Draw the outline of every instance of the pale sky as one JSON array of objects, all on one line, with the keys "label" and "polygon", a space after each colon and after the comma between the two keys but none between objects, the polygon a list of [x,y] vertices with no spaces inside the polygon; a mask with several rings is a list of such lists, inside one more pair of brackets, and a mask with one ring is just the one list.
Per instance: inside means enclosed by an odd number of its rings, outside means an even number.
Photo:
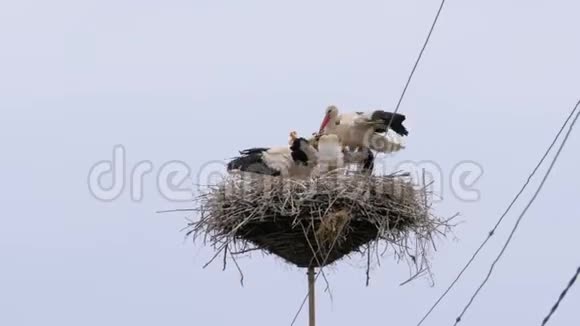
[{"label": "pale sky", "polygon": [[[239,262],[245,274],[245,287],[240,287],[238,273],[232,264],[224,273],[219,263],[201,269],[214,251],[183,238],[186,214],[155,214],[157,210],[188,207],[192,204],[171,202],[158,194],[155,176],[164,164],[177,159],[189,164],[194,178],[207,162],[226,159],[247,147],[285,144],[290,129],[306,135],[318,128],[326,106],[334,104],[346,110],[393,109],[440,1],[295,1],[282,4],[269,1],[23,1],[0,3],[0,140],[3,154],[0,163],[2,216],[0,222],[0,325],[289,325],[307,290],[305,271],[259,254]],[[439,241],[432,258],[435,286],[423,278],[401,288],[399,284],[408,278],[408,268],[387,257],[372,270],[370,287],[365,287],[365,259],[346,260],[327,270],[334,295],[333,303],[324,292],[324,283],[318,284],[318,325],[415,325],[460,270],[523,183],[580,94],[580,26],[578,1],[449,1],[400,110],[410,131],[405,151],[386,158],[393,165],[406,160],[437,162],[444,174],[443,200],[433,207],[441,217],[461,213],[460,224],[449,239]],[[578,266],[578,197],[580,131],[574,132],[542,194],[527,215],[494,276],[465,317],[462,325],[539,325]],[[125,147],[128,170],[144,159],[152,163],[153,172],[144,178],[144,200],[132,202],[129,186],[115,202],[101,202],[91,195],[86,181],[90,168],[101,160],[110,160],[115,144]],[[424,325],[451,325],[481,280],[523,205],[519,204],[464,278]],[[465,160],[476,161],[485,172],[476,185],[482,197],[476,202],[463,202],[452,194],[448,179],[455,165]],[[580,287],[571,290],[550,325],[579,325]],[[307,309],[296,325],[307,324]]]}]

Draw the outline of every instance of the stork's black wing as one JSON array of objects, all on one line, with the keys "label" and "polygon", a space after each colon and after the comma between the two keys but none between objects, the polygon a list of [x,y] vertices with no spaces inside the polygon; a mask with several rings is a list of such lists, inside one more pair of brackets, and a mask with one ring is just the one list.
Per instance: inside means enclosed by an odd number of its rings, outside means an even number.
[{"label": "stork's black wing", "polygon": [[241,151],[240,152],[240,156],[234,159],[228,163],[227,167],[227,171],[238,170],[245,172],[250,172],[254,173],[275,176],[280,176],[280,171],[273,169],[266,165],[263,159],[263,153],[270,148],[252,148]]},{"label": "stork's black wing", "polygon": [[390,127],[393,131],[402,136],[408,136],[408,131],[403,124],[406,118],[406,116],[402,114],[389,112],[380,110],[372,112],[371,120],[375,121],[380,122],[375,129],[376,132],[382,133],[386,132],[390,122]]},{"label": "stork's black wing", "polygon": [[247,149],[240,151],[239,150],[240,155],[246,155],[257,154],[261,154],[261,153],[269,150],[269,148],[249,148],[251,149]]}]

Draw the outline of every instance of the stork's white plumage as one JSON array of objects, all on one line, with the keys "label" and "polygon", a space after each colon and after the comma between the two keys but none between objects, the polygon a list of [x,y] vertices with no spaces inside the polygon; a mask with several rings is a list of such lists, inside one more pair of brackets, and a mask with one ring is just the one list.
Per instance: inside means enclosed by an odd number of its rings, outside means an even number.
[{"label": "stork's white plumage", "polygon": [[389,153],[401,150],[404,147],[401,136],[406,136],[408,132],[402,123],[405,119],[405,115],[378,110],[369,113],[361,112],[352,112],[340,114],[338,110],[335,106],[331,106],[326,109],[325,116],[321,125],[319,134],[334,134],[338,136],[344,146],[348,146],[351,150],[365,148],[369,148],[378,152]]},{"label": "stork's white plumage", "polygon": [[352,164],[356,165],[360,167],[360,171],[364,173],[372,173],[375,165],[374,163],[375,157],[372,151],[368,148],[363,148],[355,151],[345,150],[344,153],[344,160],[345,164]]},{"label": "stork's white plumage", "polygon": [[326,173],[334,170],[339,169],[344,167],[344,156],[341,143],[337,135],[321,135],[318,140],[318,173]]},{"label": "stork's white plumage", "polygon": [[266,175],[299,178],[309,177],[318,160],[316,149],[304,138],[298,138],[295,132],[292,132],[289,147],[257,148],[252,148],[240,151],[240,156],[234,159],[228,163],[227,170],[230,172],[240,171]]}]

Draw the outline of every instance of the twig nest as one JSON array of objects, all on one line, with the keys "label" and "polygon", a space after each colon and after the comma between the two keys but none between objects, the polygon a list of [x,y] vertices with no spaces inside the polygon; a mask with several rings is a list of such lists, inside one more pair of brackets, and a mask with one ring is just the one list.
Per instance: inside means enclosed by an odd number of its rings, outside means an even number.
[{"label": "twig nest", "polygon": [[372,176],[356,174],[331,173],[307,180],[297,180],[251,174],[230,175],[196,199],[197,209],[200,213],[200,219],[190,224],[189,234],[197,238],[202,237],[219,250],[229,250],[233,255],[253,250],[261,250],[273,254],[298,267],[321,267],[331,264],[352,253],[366,251],[373,244],[382,243],[393,249],[397,255],[411,257],[415,264],[424,265],[426,252],[436,234],[443,234],[448,226],[447,221],[431,216],[426,189],[412,183],[408,175],[396,174],[385,176]]}]

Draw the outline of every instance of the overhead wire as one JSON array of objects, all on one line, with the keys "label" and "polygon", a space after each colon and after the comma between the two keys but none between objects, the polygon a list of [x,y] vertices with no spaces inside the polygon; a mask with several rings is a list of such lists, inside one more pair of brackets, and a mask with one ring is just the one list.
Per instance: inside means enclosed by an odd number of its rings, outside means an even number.
[{"label": "overhead wire", "polygon": [[563,300],[566,296],[569,291],[573,286],[580,275],[580,266],[579,266],[575,274],[569,282],[567,286],[564,290],[560,295],[557,301],[550,311],[549,313],[544,319],[541,325],[543,326],[547,325],[552,316],[553,316],[558,309]]},{"label": "overhead wire", "polygon": [[[580,116],[580,112],[577,112],[569,127],[567,132],[548,168],[538,187],[518,218],[500,252],[492,263],[487,275],[470,299],[468,303],[456,320],[454,325],[458,325],[462,320],[466,313],[472,305],[475,299],[479,294],[482,289],[488,282],[497,264],[504,255],[507,248],[510,244],[521,222],[530,208],[537,198],[544,186],[561,154],[574,128],[577,121]],[[580,104],[579,100],[573,110],[576,111]]]},{"label": "overhead wire", "polygon": [[416,70],[426,48],[429,42],[436,25],[446,2],[446,0],[442,0],[429,31],[417,58],[408,77],[404,87],[394,110],[390,120],[387,126],[387,130],[389,129],[394,119],[396,114],[399,110],[402,102],[406,94],[406,92],[410,84]]},{"label": "overhead wire", "polygon": [[515,204],[527,188],[555,145],[568,124],[576,112],[580,104],[580,100],[571,111],[566,119],[554,137],[552,141],[520,189],[498,220],[492,229],[489,231],[487,236],[464,266],[456,277],[439,298],[435,302],[428,311],[422,318],[417,325],[418,326],[422,325],[460,280],[464,274],[493,236],[509,212],[511,211]]}]

